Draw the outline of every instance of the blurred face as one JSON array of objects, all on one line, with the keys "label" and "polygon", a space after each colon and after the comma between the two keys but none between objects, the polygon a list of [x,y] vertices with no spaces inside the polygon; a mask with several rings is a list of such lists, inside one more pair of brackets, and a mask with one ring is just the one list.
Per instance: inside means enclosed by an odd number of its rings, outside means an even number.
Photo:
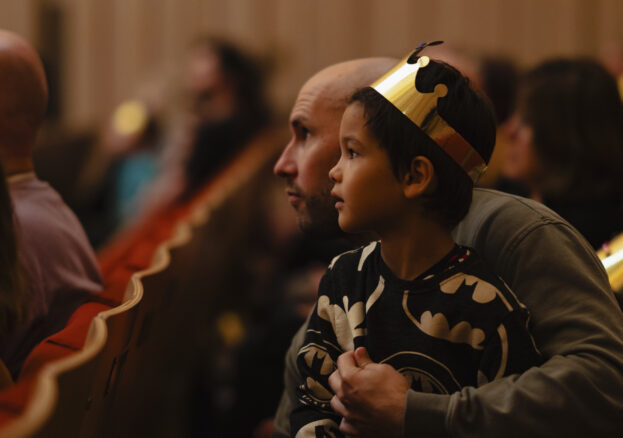
[{"label": "blurred face", "polygon": [[217,123],[229,119],[236,110],[236,98],[233,84],[222,72],[220,60],[216,54],[204,48],[200,48],[191,52],[186,71],[185,84],[192,113],[197,116],[201,123]]},{"label": "blurred face", "polygon": [[507,123],[505,129],[509,139],[509,143],[504,163],[503,172],[505,176],[511,179],[517,180],[529,185],[534,181],[538,170],[538,160],[533,142],[533,129],[523,121],[520,115],[516,113]]},{"label": "blurred face", "polygon": [[274,167],[274,173],[286,180],[286,192],[290,203],[296,211],[299,227],[305,232],[315,235],[333,237],[341,234],[337,224],[337,214],[333,206],[336,201],[330,196],[331,182],[327,173],[339,158],[338,133],[343,107],[337,104],[336,97],[327,93],[326,89],[312,79],[301,90],[290,115],[290,124],[291,138]]},{"label": "blurred face", "polygon": [[342,119],[340,131],[340,147],[341,155],[339,161],[330,171],[330,177],[335,182],[332,193],[338,200],[335,205],[339,215],[338,219],[340,228],[346,232],[359,232],[372,231],[382,234],[385,228],[390,227],[394,218],[400,217],[400,209],[406,205],[402,184],[394,176],[388,155],[365,125],[364,111],[360,104],[355,103],[348,106]]}]

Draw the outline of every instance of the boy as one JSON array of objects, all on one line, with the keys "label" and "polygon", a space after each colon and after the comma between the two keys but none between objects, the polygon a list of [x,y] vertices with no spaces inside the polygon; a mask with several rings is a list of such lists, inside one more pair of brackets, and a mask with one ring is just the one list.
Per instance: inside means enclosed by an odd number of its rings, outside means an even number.
[{"label": "boy", "polygon": [[328,380],[339,354],[364,345],[374,361],[391,365],[401,372],[413,389],[432,393],[452,393],[465,386],[477,386],[505,375],[522,372],[542,360],[527,329],[528,311],[496,275],[489,271],[472,249],[456,246],[449,232],[467,214],[471,201],[473,181],[483,170],[491,154],[495,140],[495,124],[488,105],[469,87],[469,81],[451,66],[418,56],[424,44],[369,88],[362,89],[353,96],[343,116],[340,132],[341,159],[330,173],[341,228],[347,232],[374,232],[381,240],[358,250],[342,254],[333,260],[320,285],[318,302],[311,317],[303,346],[299,352],[297,363],[306,383],[299,388],[299,404],[291,413],[292,436],[333,436],[338,433],[339,416],[330,408],[331,391]]}]

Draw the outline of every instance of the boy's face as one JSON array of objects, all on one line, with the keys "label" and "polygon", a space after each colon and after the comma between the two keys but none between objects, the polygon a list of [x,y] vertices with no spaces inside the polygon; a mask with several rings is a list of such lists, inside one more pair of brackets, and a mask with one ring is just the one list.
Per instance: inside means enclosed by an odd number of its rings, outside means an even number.
[{"label": "boy's face", "polygon": [[400,211],[407,204],[402,185],[396,178],[392,170],[389,158],[385,150],[380,147],[378,141],[365,125],[366,121],[362,105],[355,103],[348,106],[343,116],[340,128],[340,147],[341,155],[339,161],[328,174],[335,183],[331,194],[338,199],[335,205],[338,212],[338,221],[340,228],[346,232],[360,232],[371,231],[381,234],[401,216]]}]

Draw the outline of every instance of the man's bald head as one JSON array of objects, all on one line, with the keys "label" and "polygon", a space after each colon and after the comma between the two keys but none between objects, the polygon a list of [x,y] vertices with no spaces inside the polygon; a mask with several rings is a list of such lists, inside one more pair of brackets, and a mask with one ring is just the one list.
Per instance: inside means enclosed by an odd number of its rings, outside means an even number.
[{"label": "man's bald head", "polygon": [[351,95],[358,89],[369,85],[393,67],[398,60],[390,58],[368,58],[344,62],[323,69],[306,82],[299,93],[290,116],[291,139],[274,167],[274,173],[286,179],[287,185],[286,191],[290,202],[297,212],[299,225],[302,230],[315,235],[330,237],[341,234],[337,222],[337,213],[334,207],[335,200],[330,196],[332,183],[328,175],[329,171],[337,161],[339,156],[339,128],[343,112]]},{"label": "man's bald head", "polygon": [[320,71],[310,78],[302,88],[301,94],[305,91],[314,91],[318,94],[330,98],[338,108],[344,109],[350,96],[358,89],[369,85],[385,73],[396,64],[398,60],[393,58],[366,58],[347,61],[332,65]]},{"label": "man's bald head", "polygon": [[47,84],[42,63],[37,53],[31,45],[19,36],[11,32],[0,30],[0,146],[3,156],[30,154],[36,136],[36,132],[43,120],[47,106],[48,92]]}]

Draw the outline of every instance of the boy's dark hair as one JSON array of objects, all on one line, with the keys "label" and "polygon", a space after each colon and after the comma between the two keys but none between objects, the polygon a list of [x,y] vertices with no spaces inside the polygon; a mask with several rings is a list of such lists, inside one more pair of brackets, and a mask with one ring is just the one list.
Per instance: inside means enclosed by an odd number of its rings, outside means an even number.
[{"label": "boy's dark hair", "polygon": [[[472,198],[473,183],[465,171],[429,137],[397,108],[371,87],[367,87],[357,91],[351,98],[349,103],[359,102],[363,107],[367,126],[388,154],[393,172],[397,179],[401,179],[409,170],[412,159],[419,155],[427,157],[433,164],[437,178],[437,186],[433,193],[422,198],[425,213],[449,229],[457,225],[468,212]],[[469,80],[456,69],[445,63],[431,60],[428,65],[418,71],[416,82],[417,89],[422,93],[432,92],[436,84],[443,83],[449,88],[446,97],[439,99],[437,110],[440,116],[466,140],[488,164],[495,143],[496,127],[494,115],[487,101],[470,87]]]}]

